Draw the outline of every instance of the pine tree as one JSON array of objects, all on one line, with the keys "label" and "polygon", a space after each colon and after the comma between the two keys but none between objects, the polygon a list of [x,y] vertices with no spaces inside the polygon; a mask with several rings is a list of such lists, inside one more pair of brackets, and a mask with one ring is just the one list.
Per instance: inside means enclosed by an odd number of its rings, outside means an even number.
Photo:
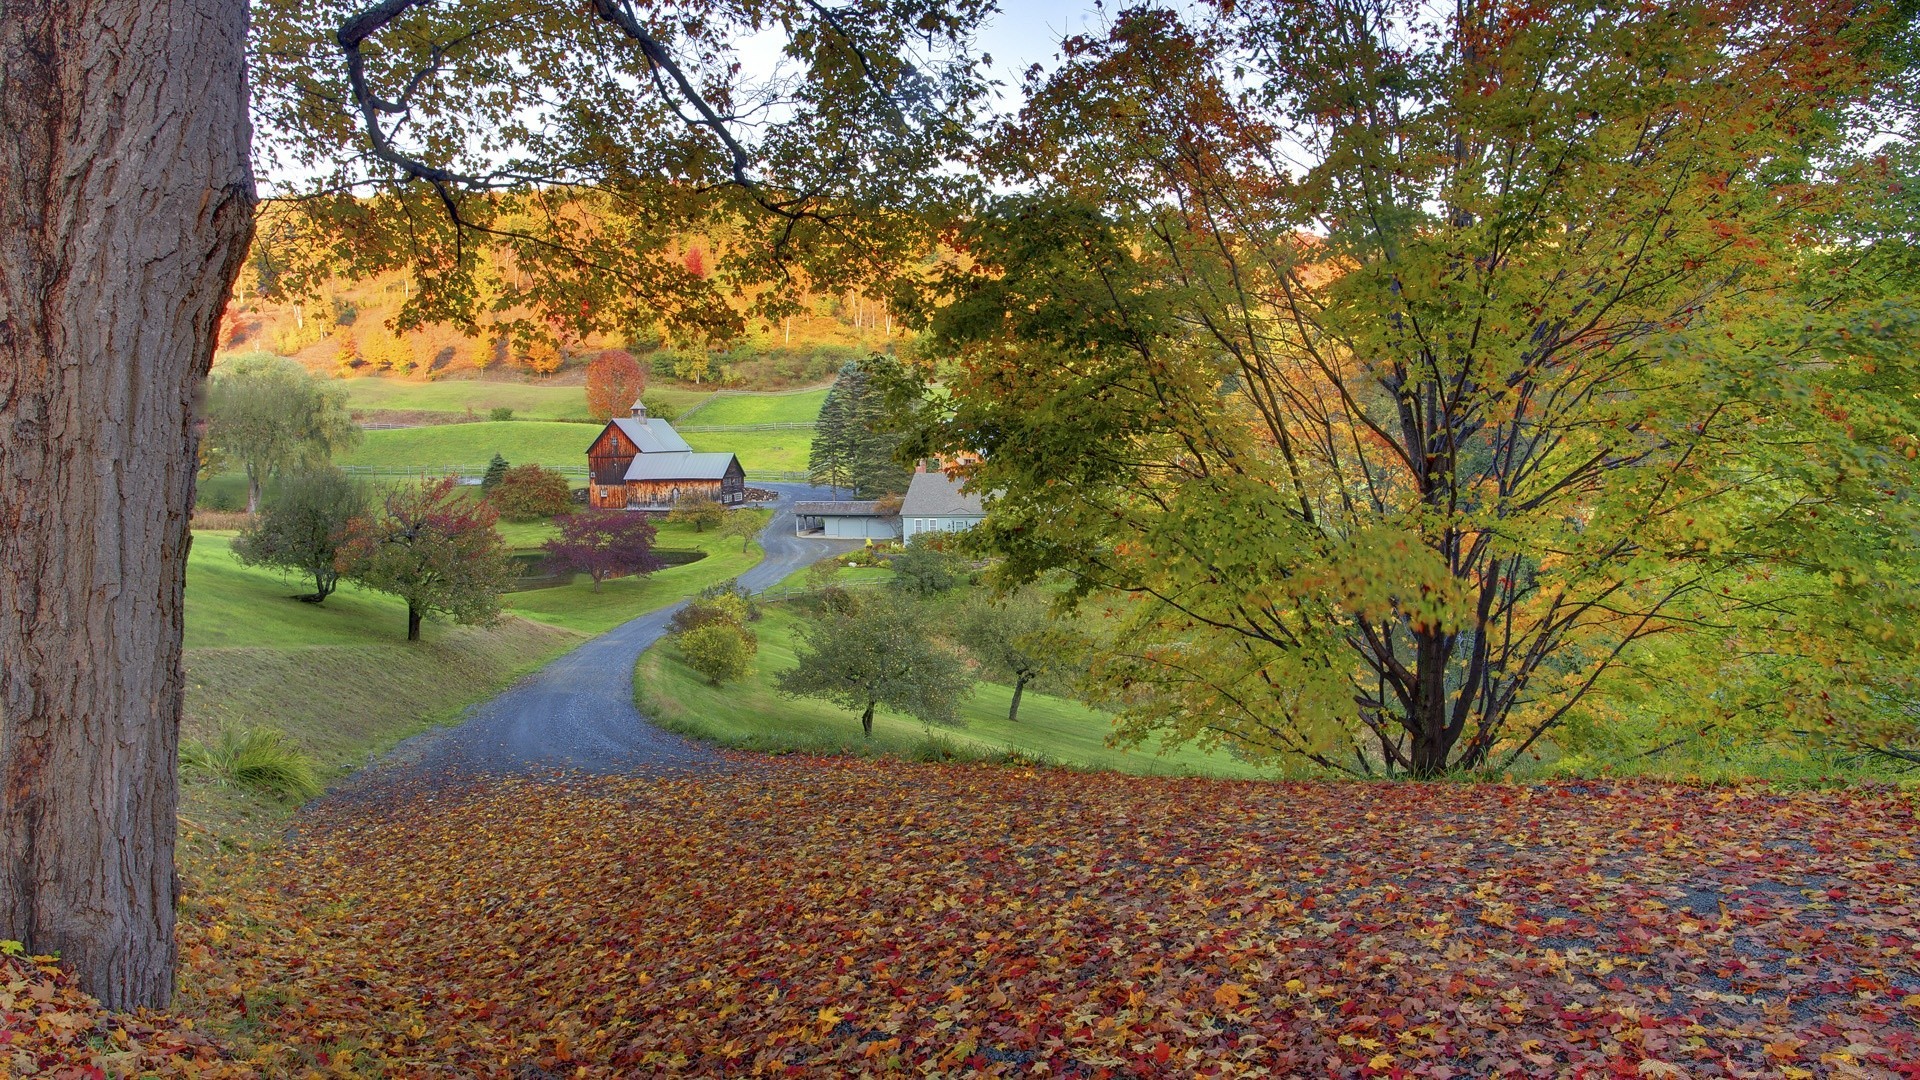
[{"label": "pine tree", "polygon": [[482,484],[483,491],[491,491],[504,478],[510,467],[509,462],[500,454],[496,452],[493,456],[483,477]]},{"label": "pine tree", "polygon": [[849,361],[841,370],[822,408],[809,461],[811,482],[837,488],[851,486],[862,499],[903,491],[908,474],[893,458],[900,436],[885,430],[884,399],[857,361]]},{"label": "pine tree", "polygon": [[849,400],[845,385],[850,372],[857,371],[857,365],[850,360],[843,368],[823,403],[816,425],[808,466],[810,483],[833,488],[851,487],[848,440],[850,432]]}]

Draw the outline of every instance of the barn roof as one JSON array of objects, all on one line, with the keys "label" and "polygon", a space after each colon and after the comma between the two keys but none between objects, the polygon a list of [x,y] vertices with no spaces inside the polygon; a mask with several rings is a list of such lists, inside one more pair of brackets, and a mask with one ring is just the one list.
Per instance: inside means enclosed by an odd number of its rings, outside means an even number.
[{"label": "barn roof", "polygon": [[874,517],[879,515],[876,501],[802,501],[794,503],[792,508],[795,515],[812,516],[836,516]]},{"label": "barn roof", "polygon": [[696,480],[722,480],[736,459],[733,453],[680,451],[676,452],[644,452],[636,455],[625,473],[625,480],[659,481],[691,479]]},{"label": "barn roof", "polygon": [[668,422],[657,418],[641,419],[620,416],[611,421],[632,441],[642,455],[660,453],[689,452],[691,447]]},{"label": "barn roof", "polygon": [[970,516],[979,517],[985,514],[980,496],[976,493],[961,492],[961,481],[948,478],[942,470],[916,471],[901,506],[901,516]]}]

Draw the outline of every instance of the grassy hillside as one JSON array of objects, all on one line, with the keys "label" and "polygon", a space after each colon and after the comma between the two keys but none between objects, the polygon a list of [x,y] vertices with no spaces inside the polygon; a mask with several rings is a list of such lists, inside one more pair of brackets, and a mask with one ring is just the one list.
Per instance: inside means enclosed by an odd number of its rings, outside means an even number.
[{"label": "grassy hillside", "polygon": [[784,700],[773,690],[773,675],[794,665],[795,634],[800,618],[786,603],[769,605],[766,616],[755,626],[761,644],[749,678],[717,689],[675,659],[670,646],[655,647],[641,657],[636,670],[636,701],[641,710],[664,726],[719,744],[745,749],[831,753],[875,753],[909,756],[921,754],[931,740],[944,740],[963,752],[990,754],[1013,749],[1063,764],[1141,774],[1189,774],[1239,777],[1273,775],[1222,754],[1208,754],[1189,748],[1162,757],[1150,749],[1122,751],[1103,744],[1111,724],[1105,715],[1071,701],[1029,691],[1023,697],[1019,722],[1008,723],[1009,688],[982,682],[962,710],[965,724],[957,729],[935,728],[931,738],[919,721],[882,709],[875,716],[873,739],[863,740],[858,715],[817,700]]},{"label": "grassy hillside", "polygon": [[[549,466],[585,466],[585,451],[597,432],[591,425],[548,421],[513,421],[450,424],[425,427],[367,431],[361,445],[335,456],[335,464],[400,469],[451,465],[484,466],[496,452],[514,464],[534,463]],[[732,451],[749,472],[804,470],[811,443],[811,431],[692,433],[685,437],[696,451]]]},{"label": "grassy hillside", "polygon": [[[516,419],[549,420],[582,420],[590,418],[582,385],[557,385],[476,379],[443,380],[430,382],[396,378],[362,377],[342,381],[352,409],[437,412],[485,417],[494,407],[513,408]],[[711,395],[703,390],[651,389],[647,393],[684,412]]]},{"label": "grassy hillside", "polygon": [[717,394],[685,421],[689,424],[706,425],[733,425],[812,422],[817,419],[827,393],[826,388],[782,394]]}]

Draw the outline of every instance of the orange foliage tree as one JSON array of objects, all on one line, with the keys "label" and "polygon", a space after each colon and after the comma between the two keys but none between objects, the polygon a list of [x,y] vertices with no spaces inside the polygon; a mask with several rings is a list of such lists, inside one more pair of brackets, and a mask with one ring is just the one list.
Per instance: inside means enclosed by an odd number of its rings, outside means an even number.
[{"label": "orange foliage tree", "polygon": [[609,349],[602,352],[592,361],[587,371],[586,394],[590,412],[596,418],[611,418],[624,412],[639,399],[645,388],[645,371],[628,351],[617,349]]}]

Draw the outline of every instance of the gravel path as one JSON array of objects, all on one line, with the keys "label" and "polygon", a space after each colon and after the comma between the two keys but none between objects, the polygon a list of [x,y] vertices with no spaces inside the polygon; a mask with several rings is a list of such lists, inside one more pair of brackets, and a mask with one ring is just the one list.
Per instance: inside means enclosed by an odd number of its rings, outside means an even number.
[{"label": "gravel path", "polygon": [[[661,638],[679,603],[640,615],[561,656],[496,697],[472,707],[457,725],[416,736],[350,780],[337,794],[349,797],[369,795],[392,784],[567,770],[606,774],[721,764],[721,756],[701,744],[653,726],[634,708],[632,674],[638,655]],[[858,542],[797,538],[790,506],[795,500],[829,498],[828,490],[788,484],[770,484],[780,495],[775,515],[760,537],[766,558],[739,577],[742,584],[758,593],[827,553],[854,549]]]}]

